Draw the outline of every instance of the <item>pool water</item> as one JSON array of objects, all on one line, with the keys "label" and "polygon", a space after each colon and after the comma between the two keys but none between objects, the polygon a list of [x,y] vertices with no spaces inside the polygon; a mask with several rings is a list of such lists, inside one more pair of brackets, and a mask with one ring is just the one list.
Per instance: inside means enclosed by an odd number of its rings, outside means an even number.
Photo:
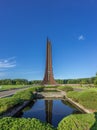
[{"label": "pool water", "polygon": [[30,118],[36,118],[44,122],[50,123],[51,124],[56,127],[57,127],[58,124],[62,119],[63,118],[71,114],[79,113],[83,113],[80,111],[65,100],[55,99],[49,100],[41,99],[37,99],[33,105],[33,103],[28,106],[25,108],[19,113],[18,114],[19,117]]}]

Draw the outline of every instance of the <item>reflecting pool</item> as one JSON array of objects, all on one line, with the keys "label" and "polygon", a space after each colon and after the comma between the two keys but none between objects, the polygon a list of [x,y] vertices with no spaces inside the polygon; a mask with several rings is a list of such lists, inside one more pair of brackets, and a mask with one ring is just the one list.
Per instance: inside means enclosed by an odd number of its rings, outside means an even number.
[{"label": "reflecting pool", "polygon": [[44,122],[47,122],[51,124],[56,127],[57,127],[58,124],[62,119],[63,118],[71,114],[79,113],[83,113],[80,111],[65,100],[55,99],[51,99],[47,100],[43,99],[37,99],[34,103],[30,104],[20,112],[19,112],[17,116],[19,117],[32,118],[36,118]]}]

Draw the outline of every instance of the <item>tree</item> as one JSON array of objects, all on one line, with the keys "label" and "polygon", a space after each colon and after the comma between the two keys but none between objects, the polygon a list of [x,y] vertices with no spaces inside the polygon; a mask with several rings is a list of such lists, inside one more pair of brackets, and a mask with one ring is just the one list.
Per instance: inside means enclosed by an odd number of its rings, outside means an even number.
[{"label": "tree", "polygon": [[96,77],[94,81],[94,84],[97,88],[97,71],[96,73]]},{"label": "tree", "polygon": [[88,81],[86,79],[82,79],[80,83],[83,84],[88,84]]}]

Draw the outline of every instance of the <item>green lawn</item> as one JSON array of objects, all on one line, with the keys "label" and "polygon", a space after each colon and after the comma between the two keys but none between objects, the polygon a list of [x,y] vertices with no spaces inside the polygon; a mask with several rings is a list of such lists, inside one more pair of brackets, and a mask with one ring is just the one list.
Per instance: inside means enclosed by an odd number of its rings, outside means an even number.
[{"label": "green lawn", "polygon": [[67,97],[71,98],[73,100],[78,103],[82,105],[86,108],[94,111],[97,111],[97,88],[85,87],[77,87],[71,86],[73,87],[69,86],[59,86],[58,89],[60,89],[66,92],[67,93]]},{"label": "green lawn", "polygon": [[73,91],[74,90],[73,87],[69,86],[61,86],[57,87],[57,88],[66,92]]},{"label": "green lawn", "polygon": [[93,90],[97,91],[97,87],[84,86],[80,87],[82,86],[72,86],[73,89],[77,89],[88,90]]},{"label": "green lawn", "polygon": [[67,97],[71,98],[72,99],[76,102],[77,102],[82,105],[86,108],[92,110],[97,111],[97,90],[89,89],[90,90],[86,90],[78,92],[74,91],[70,92],[67,93]]}]

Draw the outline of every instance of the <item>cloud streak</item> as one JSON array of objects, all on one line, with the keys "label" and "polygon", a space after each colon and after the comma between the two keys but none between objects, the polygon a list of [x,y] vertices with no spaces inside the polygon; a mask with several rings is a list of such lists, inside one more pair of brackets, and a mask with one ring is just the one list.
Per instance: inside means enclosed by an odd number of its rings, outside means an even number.
[{"label": "cloud streak", "polygon": [[79,41],[84,40],[85,40],[85,37],[82,35],[81,34],[78,38]]},{"label": "cloud streak", "polygon": [[15,57],[11,57],[11,58],[4,59],[0,59],[0,69],[6,69],[15,67],[16,65]]}]

